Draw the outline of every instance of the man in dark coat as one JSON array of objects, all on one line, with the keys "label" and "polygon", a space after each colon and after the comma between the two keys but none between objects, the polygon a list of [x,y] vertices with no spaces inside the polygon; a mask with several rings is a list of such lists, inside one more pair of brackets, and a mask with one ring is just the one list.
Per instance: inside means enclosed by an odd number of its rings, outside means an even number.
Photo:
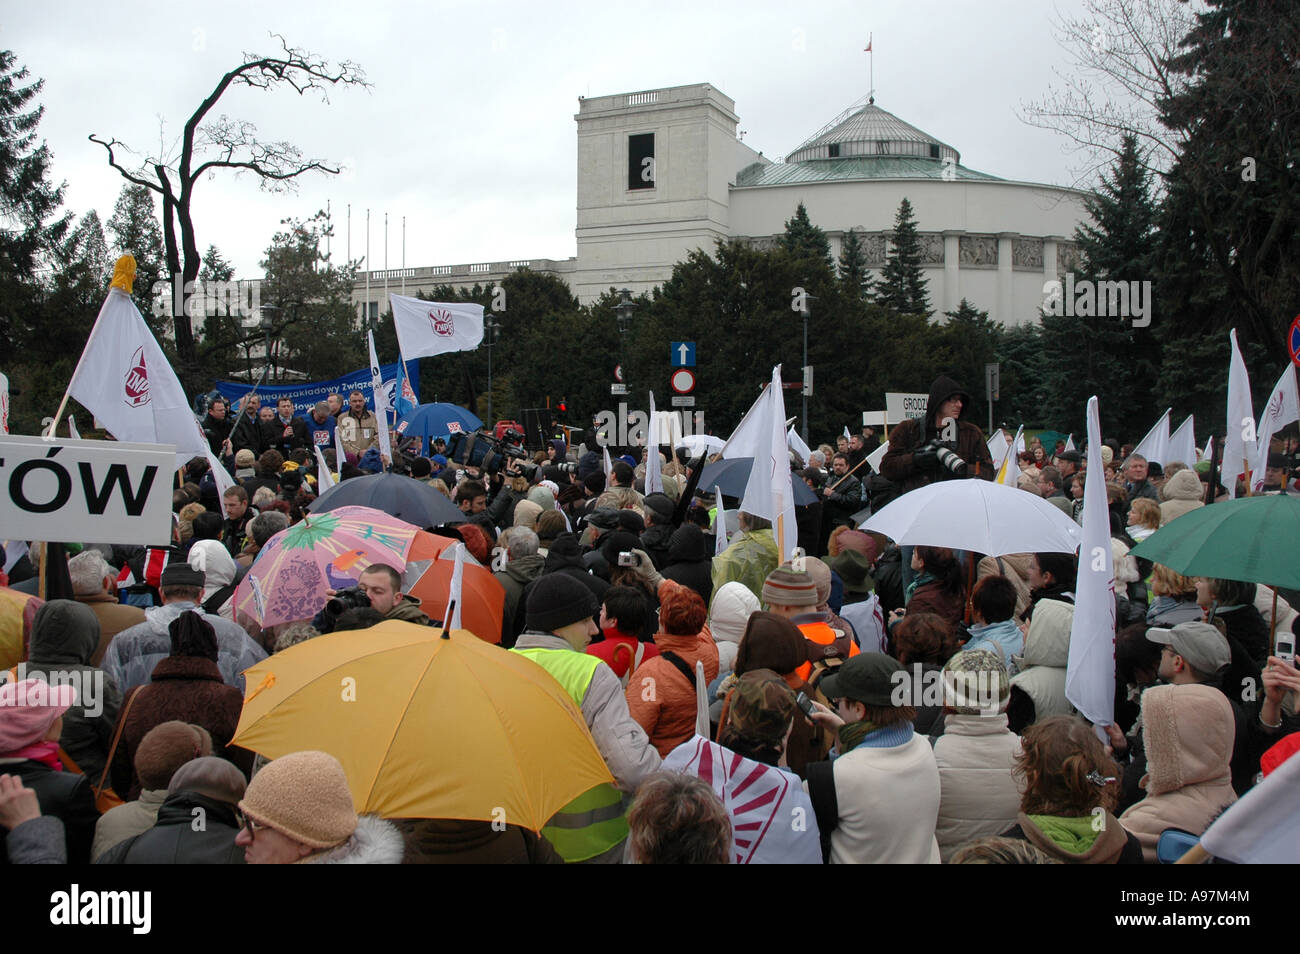
[{"label": "man in dark coat", "polygon": [[219,458],[233,452],[227,443],[233,428],[233,423],[229,418],[229,407],[223,398],[216,398],[211,403],[202,424],[203,431],[213,455]]},{"label": "man in dark coat", "polygon": [[251,392],[239,405],[229,438],[233,451],[237,452],[242,449],[248,449],[254,456],[258,456],[264,449],[259,418],[260,408],[260,395]]},{"label": "man in dark coat", "polygon": [[[899,495],[937,481],[964,478],[996,479],[995,469],[984,438],[978,426],[963,419],[971,403],[970,395],[953,379],[942,375],[931,386],[925,419],[903,421],[891,431],[888,450],[881,462],[881,474],[896,485]],[[959,460],[946,465],[940,459],[941,448],[954,452]]]},{"label": "man in dark coat", "polygon": [[643,502],[646,528],[640,536],[641,547],[651,558],[656,569],[662,571],[668,562],[670,541],[675,528],[672,522],[675,504],[665,493],[652,493],[645,496]]},{"label": "man in dark coat", "polygon": [[674,532],[670,540],[668,552],[668,562],[662,571],[662,576],[688,587],[699,594],[707,608],[710,602],[713,588],[711,573],[711,553],[703,530],[697,524],[685,523]]},{"label": "man in dark coat", "polygon": [[277,417],[272,421],[275,440],[271,446],[278,451],[287,459],[293,450],[313,447],[312,438],[305,419],[294,415],[295,406],[291,398],[280,398],[277,404]]}]

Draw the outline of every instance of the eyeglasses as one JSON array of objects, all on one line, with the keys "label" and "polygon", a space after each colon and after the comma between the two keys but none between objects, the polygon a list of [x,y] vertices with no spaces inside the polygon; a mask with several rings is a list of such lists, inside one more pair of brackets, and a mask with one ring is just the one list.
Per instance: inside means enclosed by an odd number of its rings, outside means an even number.
[{"label": "eyeglasses", "polygon": [[237,817],[240,822],[242,827],[247,832],[250,841],[255,839],[257,832],[264,830],[267,826],[255,822],[252,818],[245,816],[237,812]]}]

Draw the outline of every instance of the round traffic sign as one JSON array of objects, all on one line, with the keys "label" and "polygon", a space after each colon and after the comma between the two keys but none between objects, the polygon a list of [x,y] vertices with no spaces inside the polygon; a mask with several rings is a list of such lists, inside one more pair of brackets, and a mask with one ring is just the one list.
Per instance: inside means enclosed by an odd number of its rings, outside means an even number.
[{"label": "round traffic sign", "polygon": [[675,370],[670,378],[670,385],[673,391],[678,394],[688,394],[692,392],[696,383],[695,375],[688,369],[683,368]]},{"label": "round traffic sign", "polygon": [[621,364],[615,365],[614,374],[614,378],[616,382],[623,383],[624,379],[623,369]]},{"label": "round traffic sign", "polygon": [[1294,363],[1300,366],[1300,314],[1293,321],[1290,327],[1287,340],[1289,352]]}]

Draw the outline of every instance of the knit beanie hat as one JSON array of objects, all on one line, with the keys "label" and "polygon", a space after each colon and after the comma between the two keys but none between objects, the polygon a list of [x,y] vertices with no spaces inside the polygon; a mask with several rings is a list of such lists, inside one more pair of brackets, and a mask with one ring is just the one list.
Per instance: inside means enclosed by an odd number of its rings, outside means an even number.
[{"label": "knit beanie hat", "polygon": [[411,462],[410,469],[411,477],[421,479],[429,477],[432,472],[432,463],[428,458],[422,457],[417,457]]},{"label": "knit beanie hat", "polygon": [[692,589],[674,581],[665,579],[658,587],[658,597],[660,604],[659,619],[661,631],[668,635],[692,636],[698,634],[704,625],[707,613],[703,598]]},{"label": "knit beanie hat", "polygon": [[584,487],[594,496],[598,496],[604,492],[606,483],[604,474],[601,472],[594,472],[586,476],[582,482]]},{"label": "knit beanie hat", "polygon": [[795,571],[790,564],[784,564],[768,574],[763,584],[762,598],[765,605],[801,606],[815,607],[819,602],[816,581],[807,571]]},{"label": "knit beanie hat", "polygon": [[76,690],[70,685],[52,686],[39,679],[29,679],[19,682],[7,682],[0,686],[0,756],[17,751],[42,740],[51,727],[76,701]]},{"label": "knit beanie hat", "polygon": [[596,598],[587,586],[569,574],[557,572],[542,575],[533,582],[527,599],[525,620],[526,630],[549,632],[593,616],[599,611]]},{"label": "knit beanie hat", "polygon": [[178,769],[190,760],[212,754],[212,740],[207,730],[197,725],[173,720],[161,723],[146,733],[137,747],[134,759],[134,765],[143,789],[166,789]]},{"label": "knit beanie hat", "polygon": [[822,605],[828,602],[832,588],[831,568],[823,561],[815,557],[805,557],[804,562],[808,572],[815,584],[817,593],[817,605]]},{"label": "knit beanie hat", "polygon": [[745,584],[737,581],[730,581],[718,589],[711,600],[709,623],[714,639],[718,642],[727,641],[734,643],[739,643],[751,615],[760,609],[759,601]]},{"label": "knit beanie hat", "polygon": [[283,756],[270,762],[255,775],[238,806],[245,817],[316,849],[323,849],[337,846],[352,836],[357,824],[357,816],[343,767],[334,756],[318,751],[302,751]]},{"label": "knit beanie hat", "polygon": [[210,659],[214,663],[219,659],[219,647],[214,627],[194,611],[185,611],[171,621],[168,627],[171,640],[171,656],[192,656]]},{"label": "knit beanie hat", "polygon": [[250,449],[245,448],[238,451],[235,456],[235,463],[237,468],[253,467],[256,461],[256,457]]},{"label": "knit beanie hat", "polygon": [[1009,702],[1010,680],[1007,668],[998,654],[988,650],[977,649],[958,652],[950,658],[943,668],[944,702],[959,714],[970,715],[997,714]]},{"label": "knit beanie hat", "polygon": [[618,530],[607,534],[601,538],[601,554],[607,562],[611,570],[617,567],[619,554],[641,548],[641,542],[636,536],[623,530]]}]

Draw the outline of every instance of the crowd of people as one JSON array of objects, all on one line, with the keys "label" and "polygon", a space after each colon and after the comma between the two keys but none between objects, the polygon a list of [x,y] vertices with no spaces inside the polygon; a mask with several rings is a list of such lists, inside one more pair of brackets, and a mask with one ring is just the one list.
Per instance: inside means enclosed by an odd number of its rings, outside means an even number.
[{"label": "crowd of people", "polygon": [[[674,448],[614,448],[553,438],[530,458],[507,457],[493,470],[453,459],[445,441],[395,440],[391,459],[379,451],[379,423],[360,392],[330,396],[301,418],[290,401],[211,401],[201,426],[238,483],[221,492],[204,459],[192,460],[174,494],[172,546],[152,549],[121,541],[36,545],[9,566],[0,608],[23,633],[2,661],[11,674],[0,690],[0,858],[13,863],[428,863],[432,862],[841,863],[1151,863],[1166,828],[1197,834],[1258,782],[1271,750],[1299,730],[1300,670],[1274,647],[1274,632],[1296,633],[1295,593],[1232,579],[1192,578],[1129,552],[1162,527],[1226,496],[1211,462],[1150,462],[1115,440],[1100,447],[1104,473],[1089,473],[1086,453],[1033,440],[1019,456],[1017,486],[1081,522],[1085,481],[1104,480],[1114,561],[1117,630],[1114,721],[1100,733],[1077,713],[1065,690],[1078,564],[1074,554],[1044,551],[991,556],[940,546],[905,546],[861,527],[869,514],[935,481],[997,478],[998,468],[957,381],[934,381],[926,415],[879,436],[871,427],[790,458],[792,473],[816,498],[796,509],[799,550],[782,554],[770,521],[699,484],[705,458]],[[568,803],[541,831],[463,819],[387,819],[357,814],[343,765],[327,751],[302,751],[268,761],[232,743],[245,701],[244,672],[269,656],[329,631],[357,641],[384,619],[441,627],[404,588],[403,568],[373,563],[356,580],[367,605],[267,626],[236,606],[235,589],[275,535],[303,519],[318,493],[317,451],[340,481],[388,470],[426,484],[460,510],[461,519],[425,529],[460,540],[503,590],[501,632],[475,634],[545,668],[575,703],[613,780]],[[1270,462],[1265,492],[1294,493],[1293,442],[1283,439]],[[646,493],[646,460],[659,452],[658,487]]]}]

